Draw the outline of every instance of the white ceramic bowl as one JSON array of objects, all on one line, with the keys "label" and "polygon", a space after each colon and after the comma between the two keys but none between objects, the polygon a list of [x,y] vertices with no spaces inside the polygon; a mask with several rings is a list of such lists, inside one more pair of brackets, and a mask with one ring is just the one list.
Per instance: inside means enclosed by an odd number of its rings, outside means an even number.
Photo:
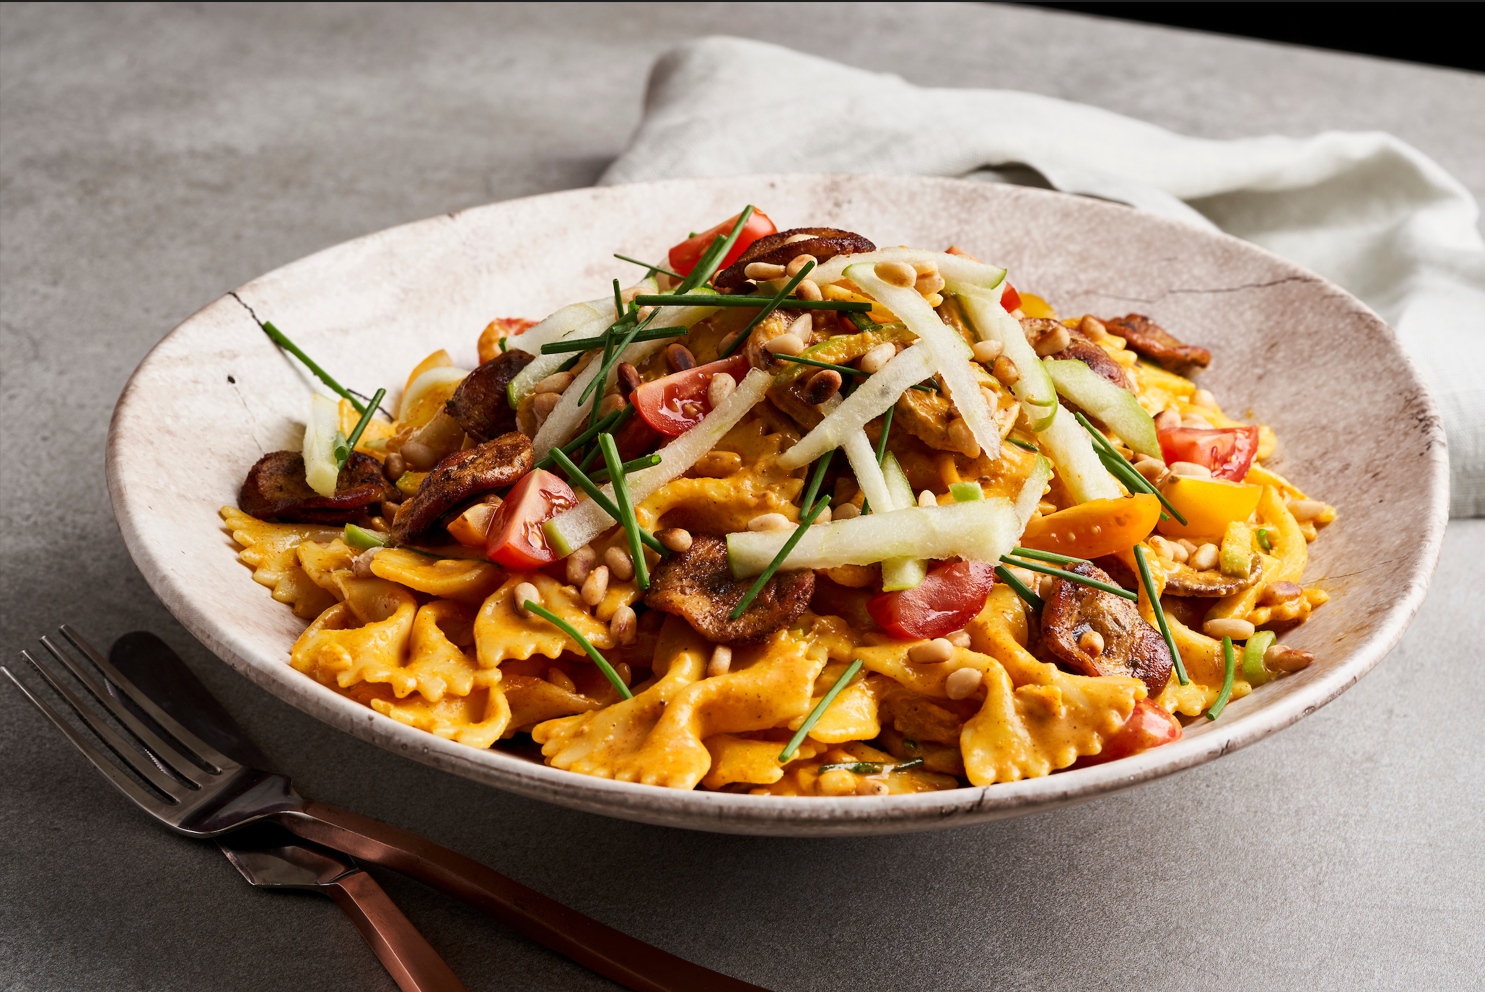
[{"label": "white ceramic bowl", "polygon": [[[626,819],[715,831],[786,835],[844,835],[928,830],[1002,818],[1086,800],[1211,760],[1287,726],[1352,686],[1394,646],[1425,595],[1448,514],[1445,446],[1435,404],[1389,328],[1363,304],[1330,283],[1249,244],[1101,201],[1002,185],[916,177],[790,175],[676,181],[579,190],[500,203],[393,228],[337,246],[276,270],[211,303],[167,335],[140,364],[120,398],[110,429],[107,470],[113,507],[129,550],[155,592],[188,629],[235,669],[316,718],[416,760],[529,797]],[[637,274],[611,252],[656,259],[683,234],[733,213],[751,201],[783,227],[827,225],[858,231],[879,245],[958,246],[1009,268],[1014,282],[1069,314],[1142,312],[1214,354],[1202,381],[1228,406],[1273,425],[1283,444],[1278,470],[1340,509],[1340,517],[1312,547],[1307,579],[1318,581],[1334,598],[1285,641],[1316,653],[1317,663],[1230,705],[1219,721],[1194,723],[1179,742],[1130,759],[1026,781],[928,794],[867,798],[779,798],[674,790],[588,777],[438,739],[347,700],[288,667],[289,648],[305,625],[252,580],[217,512],[235,498],[246,470],[265,452],[297,445],[312,379],[262,333],[257,320],[272,320],[345,383],[396,388],[419,359],[440,346],[471,368],[478,332],[495,316],[541,317],[564,303],[601,295],[613,277]]]}]

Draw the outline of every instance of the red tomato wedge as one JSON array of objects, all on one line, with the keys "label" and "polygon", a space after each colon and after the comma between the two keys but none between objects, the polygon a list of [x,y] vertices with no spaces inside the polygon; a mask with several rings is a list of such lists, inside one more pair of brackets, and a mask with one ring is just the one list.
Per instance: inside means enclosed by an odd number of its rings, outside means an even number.
[{"label": "red tomato wedge", "polygon": [[1021,303],[1021,299],[1019,293],[1008,282],[1001,298],[1001,306],[1009,313],[1020,307]]},{"label": "red tomato wedge", "polygon": [[[742,214],[738,214],[700,234],[694,236],[670,249],[668,257],[671,269],[682,275],[689,275],[717,236],[726,236]],[[755,210],[741,231],[737,240],[719,265],[718,272],[735,262],[752,243],[762,237],[776,233],[777,227],[763,212]]]},{"label": "red tomato wedge", "polygon": [[1214,478],[1240,482],[1244,479],[1255,457],[1259,441],[1259,428],[1253,425],[1234,428],[1204,429],[1182,427],[1159,431],[1158,438],[1166,464],[1184,461],[1202,465],[1211,471]]},{"label": "red tomato wedge", "polygon": [[736,382],[741,382],[749,370],[747,355],[740,354],[647,382],[634,390],[630,398],[640,418],[652,428],[669,437],[678,436],[701,421],[711,408],[707,399],[708,389],[714,376],[724,372],[731,375]]},{"label": "red tomato wedge", "polygon": [[916,640],[940,637],[961,629],[982,610],[995,581],[993,565],[982,562],[957,562],[932,569],[917,588],[885,593],[870,599],[867,608],[874,620],[889,633],[896,637]]},{"label": "red tomato wedge", "polygon": [[535,469],[524,476],[516,483],[490,522],[487,534],[486,553],[491,560],[511,568],[534,569],[553,563],[560,557],[547,541],[541,525],[549,518],[576,505],[578,501],[574,492],[561,478],[545,470]]},{"label": "red tomato wedge", "polygon": [[1121,728],[1106,740],[1100,754],[1078,758],[1075,767],[1099,764],[1140,753],[1181,739],[1183,731],[1179,722],[1163,708],[1147,700],[1141,700],[1136,703],[1129,717]]}]

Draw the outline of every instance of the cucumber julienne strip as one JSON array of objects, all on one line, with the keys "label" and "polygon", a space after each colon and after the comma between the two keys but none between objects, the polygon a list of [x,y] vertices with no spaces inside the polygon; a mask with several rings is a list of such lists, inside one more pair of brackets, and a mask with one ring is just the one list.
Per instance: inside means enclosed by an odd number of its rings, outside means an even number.
[{"label": "cucumber julienne strip", "polygon": [[1255,687],[1268,681],[1270,677],[1264,662],[1265,652],[1277,641],[1274,631],[1264,630],[1256,632],[1246,643],[1243,653],[1242,667],[1244,680]]},{"label": "cucumber julienne strip", "polygon": [[1004,565],[997,565],[994,572],[1000,580],[1007,585],[1031,608],[1039,610],[1044,606],[1042,599],[1032,591]]},{"label": "cucumber julienne strip", "polygon": [[1224,681],[1218,696],[1205,715],[1209,721],[1215,721],[1223,711],[1230,698],[1235,678],[1235,659],[1233,643],[1230,637],[1224,636],[1222,640],[1222,646],[1224,657]]},{"label": "cucumber julienne strip", "polygon": [[1005,564],[1049,575],[1122,597],[1137,602],[1139,595],[1121,587],[1082,576],[1076,573],[1059,569],[1031,561],[1018,560],[1009,556],[1002,556],[1000,560]]},{"label": "cucumber julienne strip", "polygon": [[342,539],[350,547],[358,551],[365,551],[375,547],[385,547],[385,540],[379,533],[351,524],[347,524],[344,529]]},{"label": "cucumber julienne strip", "polygon": [[623,682],[610,664],[585,637],[571,625],[536,602],[528,600],[522,605],[525,610],[542,618],[556,626],[580,645],[623,699],[633,698],[633,694]]},{"label": "cucumber julienne strip", "polygon": [[[833,370],[856,377],[867,378],[872,374],[849,366],[840,365],[800,356],[784,355],[780,354],[775,357],[786,362],[802,364]],[[908,388],[926,392],[935,392],[934,388],[920,384],[915,384]]]},{"label": "cucumber julienne strip", "polygon": [[783,764],[791,760],[800,745],[808,734],[818,722],[825,711],[863,666],[864,662],[858,658],[853,661],[811,711],[779,756],[779,763]]},{"label": "cucumber julienne strip", "polygon": [[805,509],[793,534],[776,555],[771,563],[761,572],[748,592],[735,606],[730,615],[730,619],[737,620],[761,591],[829,502],[829,498],[823,498],[817,503],[815,499],[834,454],[833,448],[817,464],[801,500],[801,508]]},{"label": "cucumber julienne strip", "polygon": [[[551,454],[573,483],[583,490],[615,520],[623,520],[622,509],[592,480],[559,449],[553,449]],[[648,532],[638,527],[638,539],[664,557],[668,556],[671,552]],[[562,555],[570,553],[571,548]]]},{"label": "cucumber julienne strip", "polygon": [[934,371],[932,353],[925,345],[915,344],[895,356],[880,370],[855,389],[841,404],[798,442],[780,456],[778,464],[787,469],[797,469],[819,457],[826,450],[836,447],[853,432],[864,429],[866,424],[894,406],[897,400],[910,385],[924,379]]},{"label": "cucumber julienne strip", "polygon": [[638,525],[623,469],[613,437],[609,434],[599,434],[598,442],[614,488],[616,507],[619,511],[619,517],[628,541],[637,586],[641,591],[649,589],[649,577]]},{"label": "cucumber julienne strip", "polygon": [[1180,685],[1184,686],[1190,684],[1190,680],[1186,672],[1183,660],[1175,643],[1161,604],[1156,592],[1148,563],[1142,545],[1136,544],[1132,550],[1136,561],[1141,582],[1155,614],[1160,632],[1171,654]]},{"label": "cucumber julienne strip", "polygon": [[[875,451],[876,462],[879,469],[882,465],[885,458],[887,443],[895,410],[895,406],[888,408],[883,417],[883,424]],[[861,513],[865,514],[870,512],[869,500],[864,498]]]}]

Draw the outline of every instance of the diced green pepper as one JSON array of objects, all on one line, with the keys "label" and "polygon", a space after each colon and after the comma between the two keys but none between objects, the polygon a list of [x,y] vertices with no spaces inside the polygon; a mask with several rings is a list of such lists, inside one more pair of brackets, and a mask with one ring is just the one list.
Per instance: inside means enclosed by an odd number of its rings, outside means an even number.
[{"label": "diced green pepper", "polygon": [[1269,680],[1270,676],[1264,663],[1265,652],[1276,642],[1276,634],[1272,631],[1265,630],[1256,632],[1246,643],[1243,656],[1243,679],[1255,687]]},{"label": "diced green pepper", "polygon": [[1233,520],[1229,522],[1221,544],[1219,568],[1222,574],[1246,578],[1250,572],[1253,554],[1252,549],[1253,538],[1251,529],[1247,523]]},{"label": "diced green pepper", "polygon": [[983,488],[976,482],[958,482],[950,485],[949,491],[956,503],[984,500]]}]

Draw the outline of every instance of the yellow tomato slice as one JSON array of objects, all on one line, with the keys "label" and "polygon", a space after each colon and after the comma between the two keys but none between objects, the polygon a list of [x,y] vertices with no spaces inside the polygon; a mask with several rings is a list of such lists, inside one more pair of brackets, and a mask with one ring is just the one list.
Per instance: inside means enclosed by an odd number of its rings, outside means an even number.
[{"label": "yellow tomato slice", "polygon": [[498,509],[498,504],[480,503],[471,507],[447,525],[448,532],[461,544],[482,549],[485,547],[490,522]]},{"label": "yellow tomato slice", "polygon": [[1022,547],[1091,559],[1129,549],[1149,535],[1159,518],[1161,507],[1156,497],[1148,494],[1137,494],[1128,498],[1091,500],[1046,516],[1032,517],[1021,540]]},{"label": "yellow tomato slice", "polygon": [[408,378],[404,393],[408,392],[419,376],[433,368],[448,367],[453,366],[453,361],[446,350],[441,349],[430,354],[413,369]]},{"label": "yellow tomato slice", "polygon": [[1019,307],[1027,317],[1053,319],[1057,319],[1057,315],[1054,309],[1041,297],[1028,293],[1018,292],[1020,299]]},{"label": "yellow tomato slice", "polygon": [[1231,521],[1246,521],[1257,506],[1261,492],[1260,486],[1215,479],[1177,477],[1164,487],[1163,492],[1169,502],[1188,522],[1183,526],[1174,518],[1159,522],[1157,529],[1164,535],[1178,537],[1222,537]]}]

